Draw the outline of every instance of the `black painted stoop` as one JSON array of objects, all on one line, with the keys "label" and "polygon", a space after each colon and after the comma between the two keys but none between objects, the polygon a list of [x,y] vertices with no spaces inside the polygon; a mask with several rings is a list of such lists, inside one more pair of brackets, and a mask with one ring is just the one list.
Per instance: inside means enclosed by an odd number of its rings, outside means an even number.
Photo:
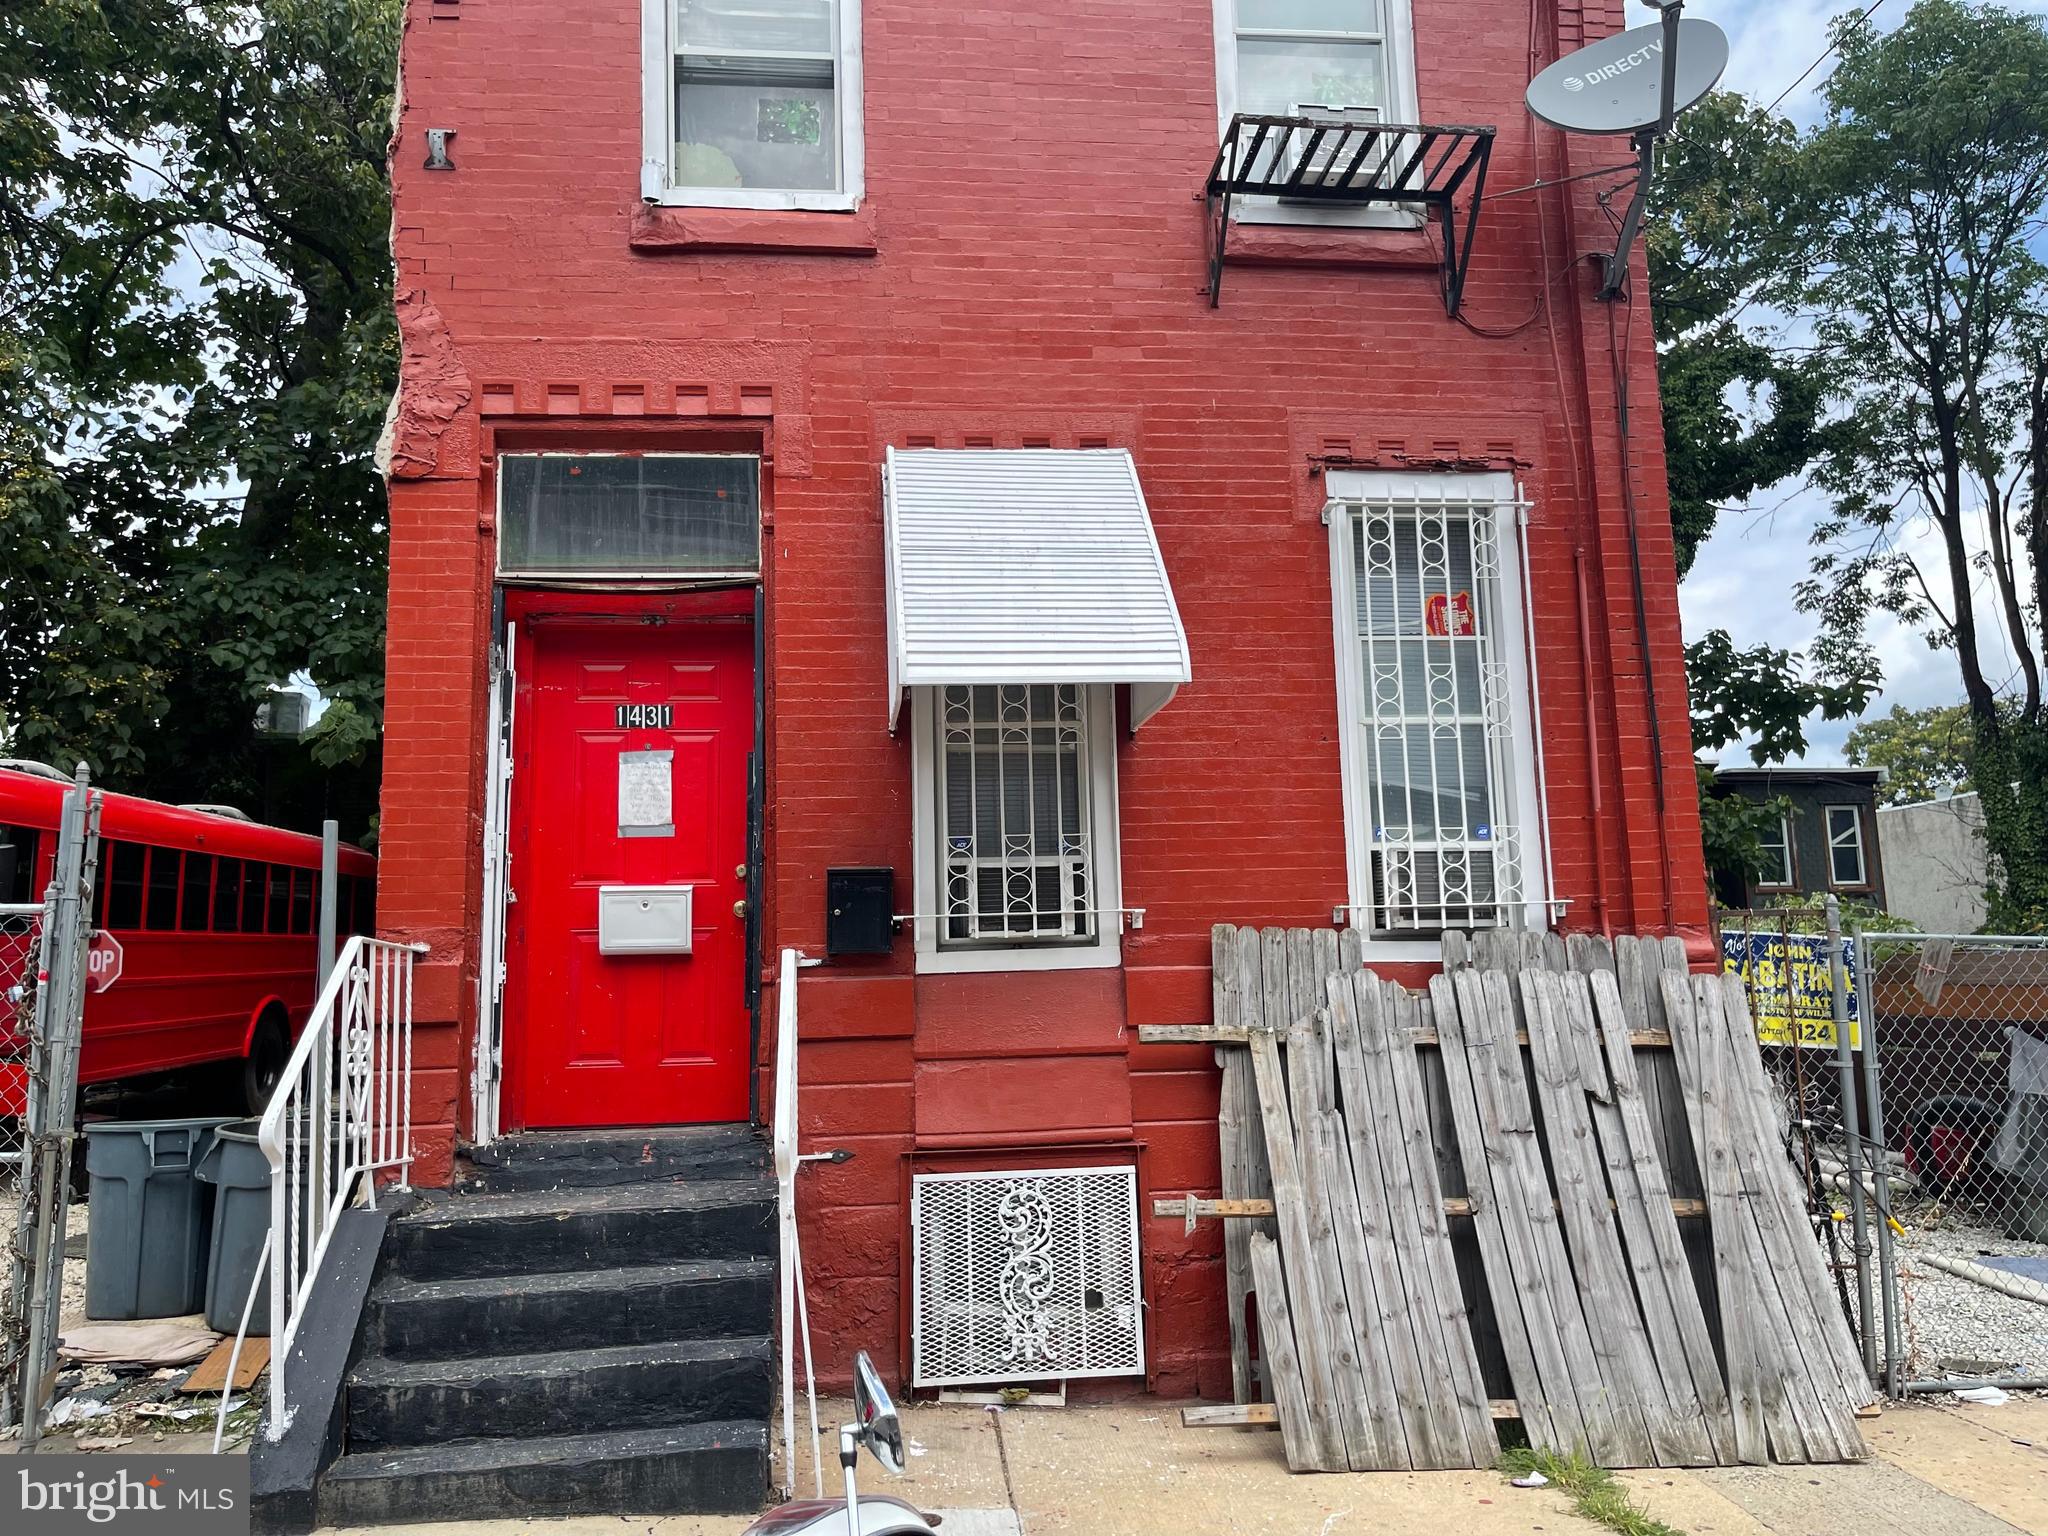
[{"label": "black painted stoop", "polygon": [[765,1148],[747,1126],[652,1132],[548,1133],[508,1138],[480,1152],[453,1197],[392,1222],[345,1390],[345,1452],[320,1479],[318,1517],[327,1526],[570,1514],[729,1514],[755,1512],[768,1499],[776,1194]]}]

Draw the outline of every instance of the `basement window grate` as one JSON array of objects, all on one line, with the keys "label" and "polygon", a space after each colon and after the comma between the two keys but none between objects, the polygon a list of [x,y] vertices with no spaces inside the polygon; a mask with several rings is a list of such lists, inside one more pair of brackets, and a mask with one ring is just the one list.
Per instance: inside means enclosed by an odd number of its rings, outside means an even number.
[{"label": "basement window grate", "polygon": [[913,1306],[912,1386],[918,1388],[1140,1375],[1144,1369],[1135,1169],[1129,1166],[917,1175],[912,1180]]}]

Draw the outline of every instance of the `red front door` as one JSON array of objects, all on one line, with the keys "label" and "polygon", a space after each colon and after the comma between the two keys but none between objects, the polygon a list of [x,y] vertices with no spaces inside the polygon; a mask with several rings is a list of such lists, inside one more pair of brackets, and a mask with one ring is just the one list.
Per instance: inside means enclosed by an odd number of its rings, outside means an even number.
[{"label": "red front door", "polygon": [[[747,864],[747,774],[754,722],[752,632],[748,620],[623,617],[592,623],[540,617],[519,624],[511,820],[504,1052],[511,1125],[528,1127],[668,1124],[742,1120],[748,1116],[749,1017],[745,984]],[[676,922],[676,888],[689,886],[690,919]],[[602,952],[600,906],[614,915]],[[691,952],[676,953],[685,932]]]}]

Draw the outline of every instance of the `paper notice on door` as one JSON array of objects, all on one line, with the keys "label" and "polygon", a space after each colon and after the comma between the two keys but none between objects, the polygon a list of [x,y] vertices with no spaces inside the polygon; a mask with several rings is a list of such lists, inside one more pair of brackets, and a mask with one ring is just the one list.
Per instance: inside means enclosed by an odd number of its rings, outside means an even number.
[{"label": "paper notice on door", "polygon": [[674,836],[672,797],[672,751],[666,750],[624,751],[619,757],[618,828],[620,838]]}]

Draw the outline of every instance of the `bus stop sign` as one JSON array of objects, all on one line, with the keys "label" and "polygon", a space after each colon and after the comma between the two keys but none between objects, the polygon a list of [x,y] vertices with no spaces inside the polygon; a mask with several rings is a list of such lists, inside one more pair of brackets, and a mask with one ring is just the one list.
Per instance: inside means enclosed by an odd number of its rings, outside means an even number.
[{"label": "bus stop sign", "polygon": [[106,992],[122,975],[124,957],[123,945],[107,930],[95,930],[88,950],[87,965],[88,982],[92,993]]}]

